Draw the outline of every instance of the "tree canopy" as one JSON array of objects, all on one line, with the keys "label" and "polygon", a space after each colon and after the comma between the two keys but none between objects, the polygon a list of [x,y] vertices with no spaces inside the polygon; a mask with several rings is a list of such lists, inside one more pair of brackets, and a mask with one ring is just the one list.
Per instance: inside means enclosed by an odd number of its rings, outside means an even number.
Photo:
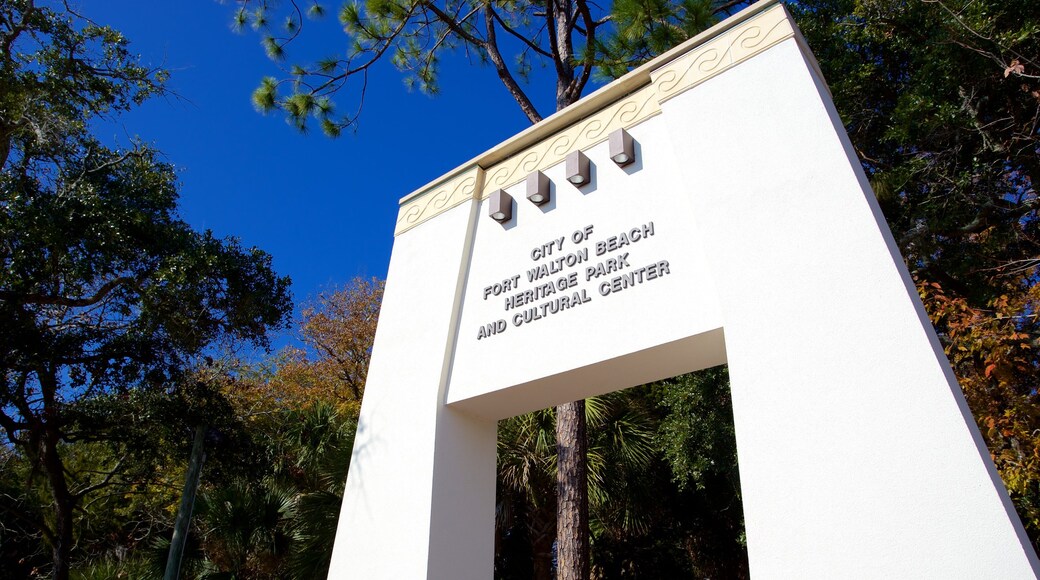
[{"label": "tree canopy", "polygon": [[[91,134],[91,123],[128,109],[163,90],[164,73],[139,66],[119,32],[95,24],[70,10],[58,11],[23,0],[0,2],[0,100],[0,261],[0,325],[5,329],[0,339],[0,423],[8,442],[31,464],[30,479],[40,473],[46,480],[53,514],[24,513],[53,549],[54,578],[68,577],[73,511],[86,496],[112,483],[121,461],[108,469],[73,472],[64,450],[68,442],[101,437],[97,425],[76,423],[70,416],[76,405],[105,396],[139,390],[173,391],[190,382],[187,373],[215,343],[244,340],[264,347],[268,330],[283,325],[291,308],[288,280],[273,273],[270,256],[257,248],[244,248],[234,239],[219,239],[209,232],[197,232],[177,216],[177,175],[153,148],[139,143],[127,148],[110,148]],[[5,510],[18,513],[18,504],[6,503]]]},{"label": "tree canopy", "polygon": [[[364,3],[343,3],[337,15],[349,42],[345,52],[332,52],[310,63],[293,60],[288,51],[301,36],[306,20],[322,18],[326,13],[325,5],[315,0],[305,12],[296,2],[286,7],[267,0],[246,0],[240,3],[233,20],[238,28],[249,26],[261,33],[266,54],[277,62],[290,61],[284,77],[265,77],[253,95],[254,105],[263,112],[281,110],[295,127],[305,129],[309,118],[317,120],[326,134],[334,136],[357,122],[364,99],[369,69],[386,59],[405,74],[406,84],[431,94],[438,93],[438,66],[445,55],[453,52],[494,69],[501,83],[532,124],[544,118],[531,95],[532,91],[542,92],[544,88],[526,83],[535,67],[545,66],[554,72],[555,111],[577,102],[599,70],[604,78],[621,74],[632,66],[712,25],[715,21],[754,1],[686,0],[678,4],[661,0],[647,3],[623,0],[610,7],[583,0],[470,2],[465,0],[375,0]],[[340,113],[336,101],[349,101],[353,106],[350,112]]]}]

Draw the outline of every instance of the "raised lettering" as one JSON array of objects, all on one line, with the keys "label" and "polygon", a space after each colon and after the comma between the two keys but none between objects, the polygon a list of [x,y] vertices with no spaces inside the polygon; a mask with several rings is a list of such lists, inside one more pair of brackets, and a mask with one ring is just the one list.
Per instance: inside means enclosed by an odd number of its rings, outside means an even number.
[{"label": "raised lettering", "polygon": [[584,228],[576,231],[572,233],[571,238],[573,243],[577,244],[581,243],[589,238],[593,231],[593,225],[589,225]]},{"label": "raised lettering", "polygon": [[478,331],[478,335],[477,339],[480,340],[505,331],[507,327],[505,319],[501,319],[481,326]]}]

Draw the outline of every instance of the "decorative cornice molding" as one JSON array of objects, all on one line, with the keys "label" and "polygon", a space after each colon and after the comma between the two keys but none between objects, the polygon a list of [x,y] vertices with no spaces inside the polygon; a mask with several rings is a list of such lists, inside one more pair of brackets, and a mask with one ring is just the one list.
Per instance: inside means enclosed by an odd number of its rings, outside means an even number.
[{"label": "decorative cornice molding", "polygon": [[653,85],[657,88],[658,103],[662,103],[690,89],[784,40],[794,37],[794,28],[783,6],[777,5],[771,9],[764,11],[741,25],[730,29],[651,73]]},{"label": "decorative cornice molding", "polygon": [[480,195],[479,186],[483,180],[483,172],[479,166],[471,166],[429,188],[420,195],[414,196],[400,206],[395,232],[395,236],[399,235],[425,221],[466,201],[475,199]]},{"label": "decorative cornice molding", "polygon": [[758,3],[568,108],[477,158],[468,165],[445,178],[402,199],[395,236],[465,201],[485,199],[492,190],[506,188],[522,181],[533,171],[542,171],[564,160],[569,152],[586,149],[606,140],[611,132],[620,128],[627,129],[660,113],[662,103],[747,60],[782,41],[796,36],[794,25],[784,7],[775,0]]},{"label": "decorative cornice molding", "polygon": [[487,170],[484,188],[485,192],[508,187],[522,181],[532,172],[545,169],[563,161],[569,152],[586,149],[607,139],[610,132],[620,128],[628,128],[660,112],[653,85],[643,88],[628,96],[492,167]]}]

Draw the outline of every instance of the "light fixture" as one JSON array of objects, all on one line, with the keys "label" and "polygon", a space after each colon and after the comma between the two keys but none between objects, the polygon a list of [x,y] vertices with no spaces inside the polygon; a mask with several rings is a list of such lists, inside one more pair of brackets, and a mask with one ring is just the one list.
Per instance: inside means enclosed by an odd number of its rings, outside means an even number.
[{"label": "light fixture", "polygon": [[491,218],[500,223],[503,223],[510,220],[512,216],[512,204],[513,200],[511,196],[501,189],[497,189],[491,193],[488,199],[489,205],[489,214]]},{"label": "light fixture", "polygon": [[630,134],[623,129],[618,129],[609,134],[609,153],[610,157],[617,165],[622,167],[631,163],[635,160],[633,140]]},{"label": "light fixture", "polygon": [[546,203],[550,200],[550,183],[548,177],[540,171],[536,171],[527,176],[526,187],[526,198],[536,205],[540,206]]},{"label": "light fixture", "polygon": [[590,171],[590,165],[588,157],[584,155],[581,151],[573,151],[567,155],[565,160],[566,174],[566,179],[573,184],[580,186],[585,184],[589,181]]}]

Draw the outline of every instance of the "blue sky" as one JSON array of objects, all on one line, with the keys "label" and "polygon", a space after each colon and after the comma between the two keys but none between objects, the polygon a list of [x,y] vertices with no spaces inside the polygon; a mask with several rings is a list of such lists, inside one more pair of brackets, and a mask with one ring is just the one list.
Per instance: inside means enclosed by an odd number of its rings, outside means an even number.
[{"label": "blue sky", "polygon": [[[249,30],[236,34],[230,27],[235,5],[211,0],[79,0],[84,15],[122,31],[143,63],[172,70],[169,86],[178,96],[156,99],[120,119],[117,126],[104,128],[101,137],[126,144],[134,135],[157,146],[180,171],[182,216],[197,229],[207,228],[222,236],[238,236],[246,246],[257,246],[272,254],[277,272],[291,276],[296,302],[359,275],[385,277],[391,249],[398,199],[528,126],[527,119],[499,82],[493,68],[471,64],[462,53],[444,58],[440,95],[432,97],[405,89],[402,74],[386,62],[371,73],[359,130],[331,141],[316,129],[302,136],[278,115],[263,116],[253,109],[249,96],[264,75],[279,75],[279,66],[264,56],[259,35]],[[284,65],[333,52],[347,43],[334,17],[338,4],[329,4],[330,14],[323,21],[305,23],[304,45],[291,47]],[[532,79],[529,91],[544,115],[551,114],[554,98],[552,79],[542,72]]]}]

